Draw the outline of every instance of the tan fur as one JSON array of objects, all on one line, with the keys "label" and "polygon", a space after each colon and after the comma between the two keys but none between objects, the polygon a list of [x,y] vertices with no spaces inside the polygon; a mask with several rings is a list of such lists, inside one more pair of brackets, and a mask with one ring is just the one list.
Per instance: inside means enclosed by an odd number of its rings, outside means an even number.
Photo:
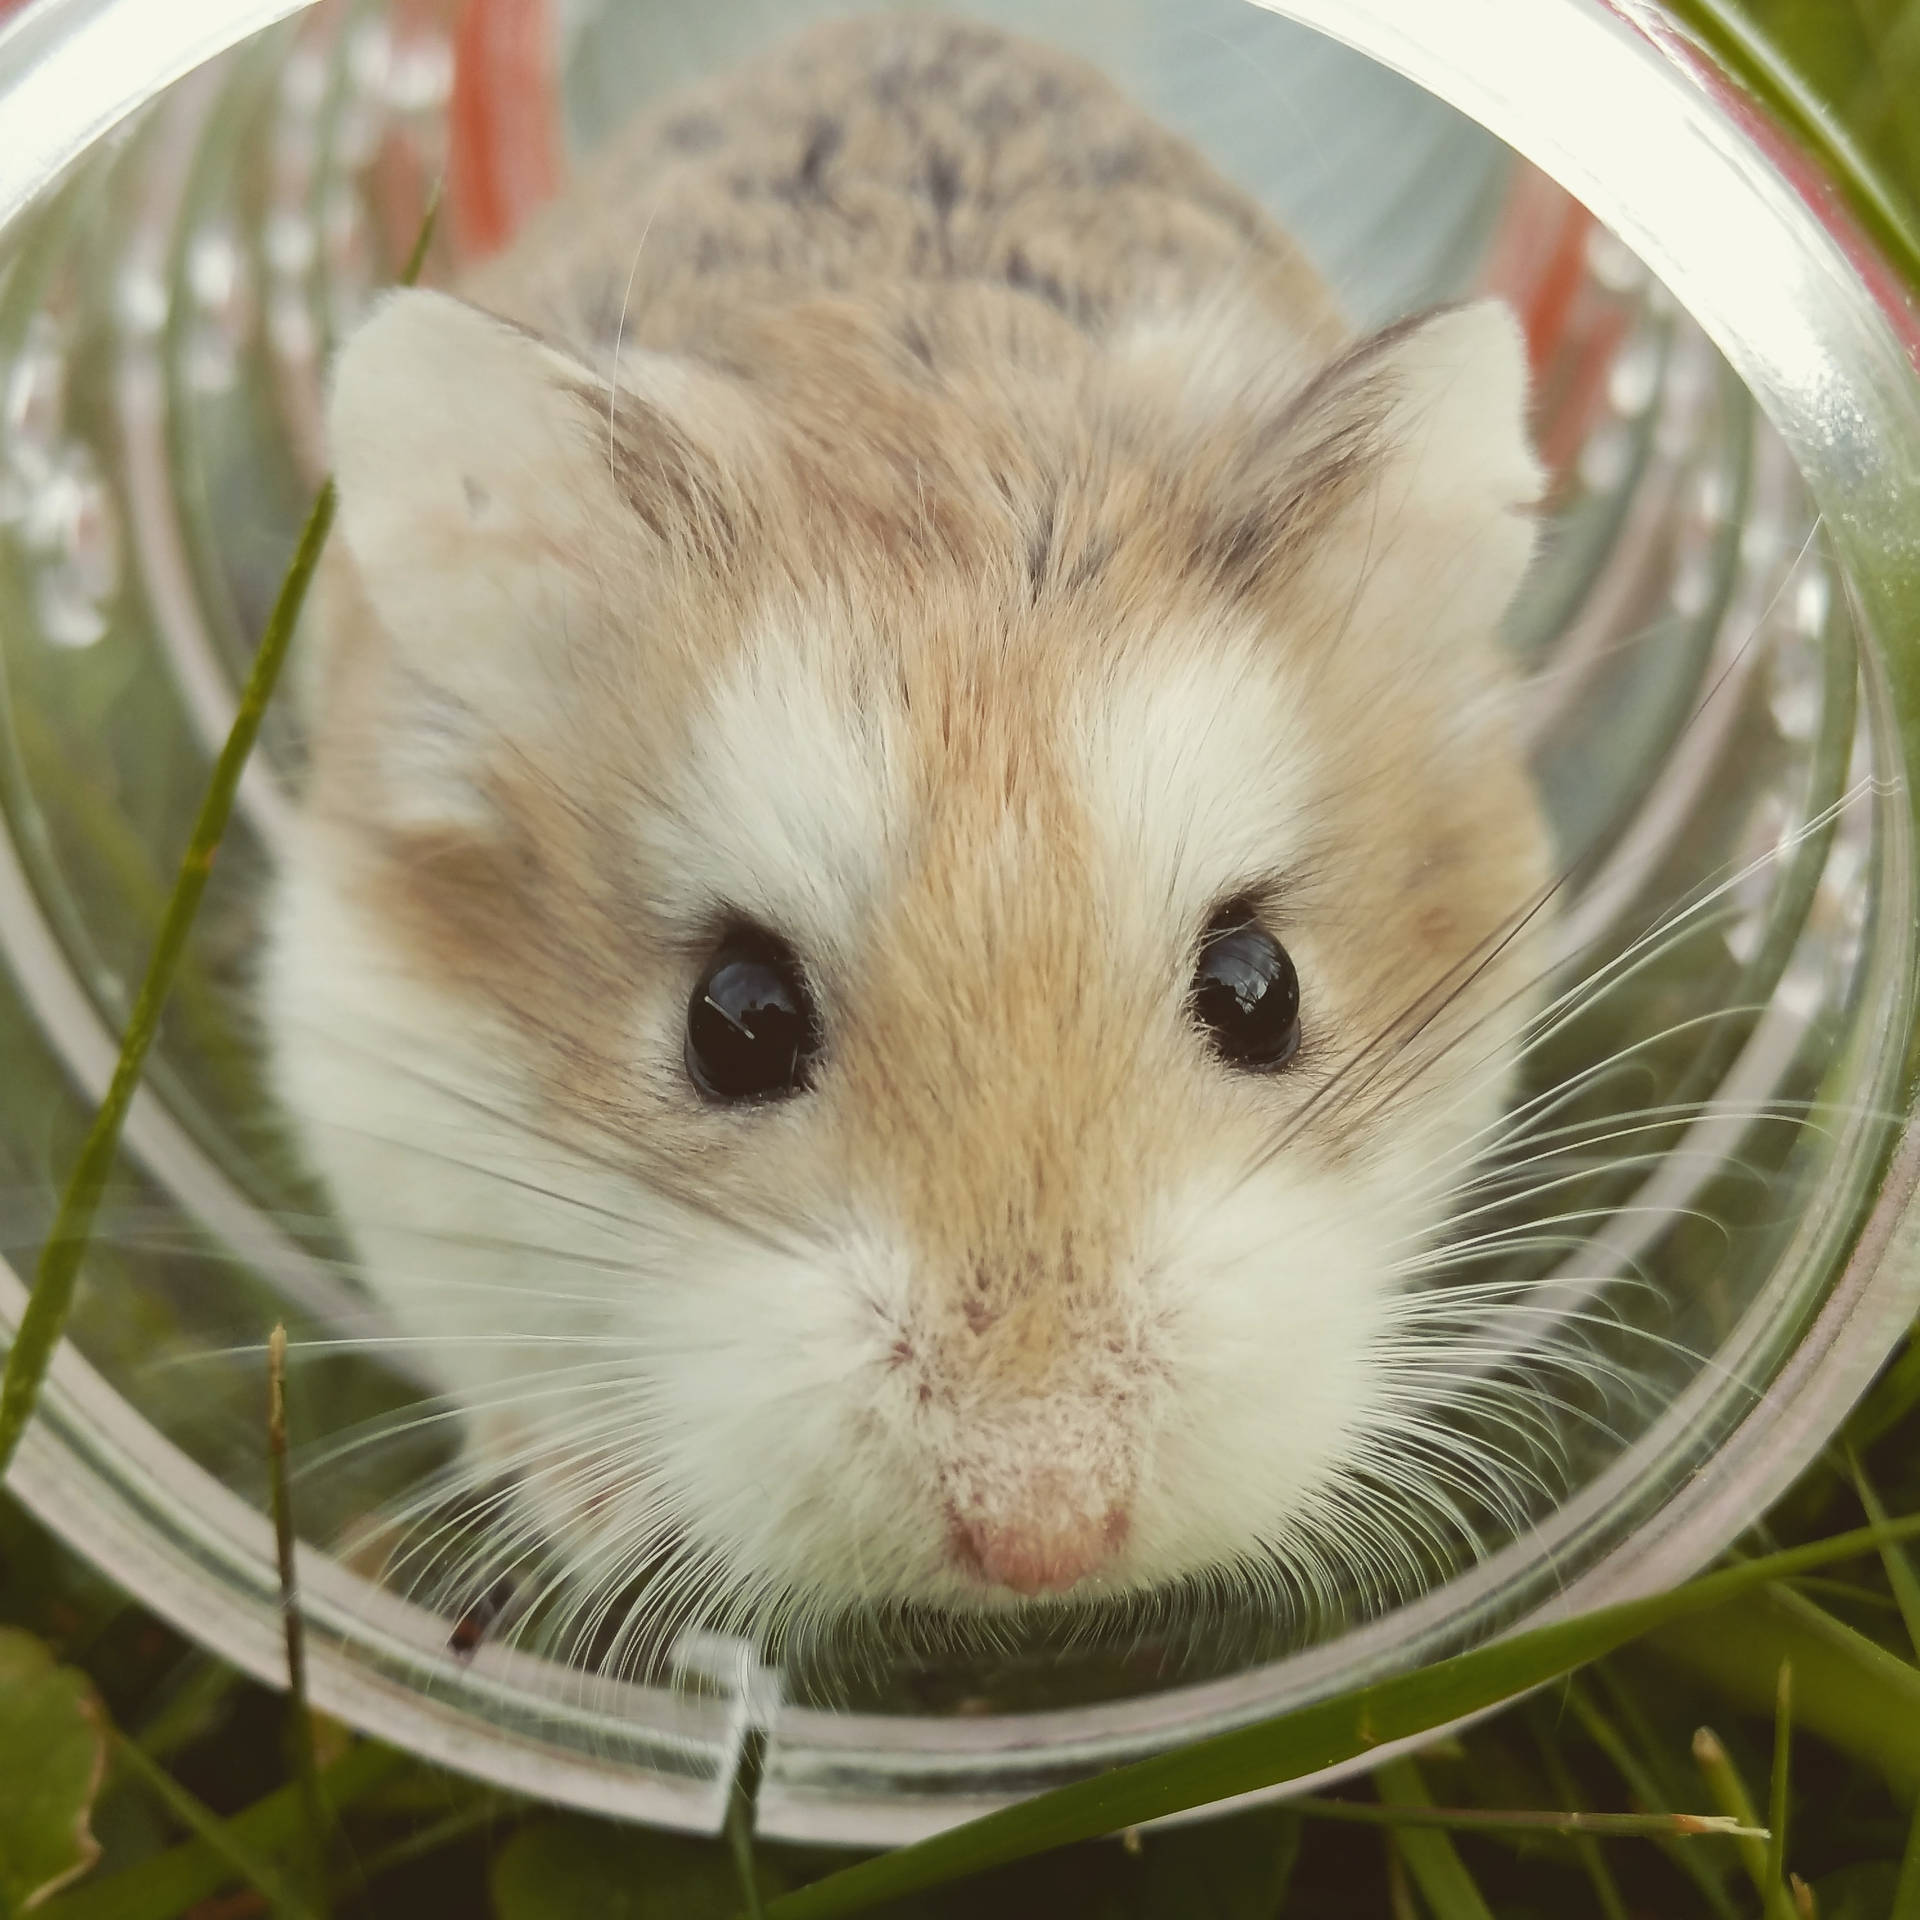
[{"label": "tan fur", "polygon": [[[1163,1197],[1257,1160],[1278,1137],[1304,1166],[1378,1170],[1376,1120],[1422,1095],[1421,1072],[1538,971],[1533,937],[1497,949],[1545,877],[1538,808],[1501,726],[1462,716],[1497,683],[1490,656],[1429,667],[1416,602],[1397,631],[1354,632],[1355,584],[1374,564],[1394,471],[1378,342],[1344,354],[1329,299],[1260,212],[1084,67],[970,27],[895,19],[826,28],[644,124],[465,292],[605,374],[640,353],[677,355],[683,379],[556,389],[556,418],[607,481],[578,544],[539,553],[566,588],[566,635],[541,656],[548,715],[485,753],[486,827],[417,824],[397,815],[381,741],[408,677],[342,553],[329,563],[309,819],[401,968],[498,1027],[549,1135],[660,1190],[745,1221],[884,1219],[911,1252],[912,1304],[884,1348],[927,1434],[947,1522],[1037,1585],[1124,1548],[1176,1382],[1155,1277],[1167,1262]],[[809,952],[830,1040],[826,1068],[805,1101],[725,1113],[690,1100],[673,1048],[691,976],[719,931],[672,906],[679,880],[636,833],[749,636],[772,631],[865,727],[902,784],[881,886],[838,951]],[[1284,1075],[1234,1079],[1197,1044],[1185,1003],[1201,921],[1173,919],[1103,839],[1078,767],[1107,694],[1181,667],[1183,655],[1284,695],[1314,754],[1300,859],[1235,877],[1296,956],[1305,988],[1304,1053]]]}]

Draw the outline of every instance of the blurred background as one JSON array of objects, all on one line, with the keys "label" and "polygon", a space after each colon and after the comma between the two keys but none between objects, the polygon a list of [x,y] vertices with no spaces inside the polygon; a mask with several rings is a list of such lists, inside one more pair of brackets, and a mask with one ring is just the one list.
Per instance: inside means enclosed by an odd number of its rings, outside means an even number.
[{"label": "blurred background", "polygon": [[[1828,1915],[1831,1920],[1920,1920],[1920,1873],[1903,1878],[1920,1780],[1920,1586],[1898,1555],[1863,1560],[1667,1629],[1347,1795],[1367,1807],[1429,1802],[1493,1815],[1575,1809],[1653,1814],[1764,1809],[1776,1773],[1774,1696],[1781,1659],[1793,1662],[1796,1736],[1787,1776],[1786,1884],[1757,1847],[1658,1827],[1622,1837],[1556,1834],[1525,1823],[1449,1833],[1282,1807],[1055,1852],[885,1909],[901,1915],[1215,1916],[1502,1916]],[[115,1920],[189,1913],[216,1920],[328,1906],[342,1915],[648,1916],[721,1920],[746,1900],[741,1849],[558,1814],[382,1749],[324,1721],[313,1732],[328,1807],[324,1882],[313,1882],[284,1701],[195,1649],[96,1577],[0,1494],[0,1911]],[[1920,0],[1678,0],[1671,10],[1829,170],[1897,272],[1920,263]],[[1882,1511],[1920,1512],[1920,1357],[1898,1359],[1827,1458],[1757,1528],[1760,1545],[1812,1539]],[[495,84],[452,114],[450,222],[467,250],[496,243],[551,186],[569,133],[549,97]],[[1391,311],[1431,293],[1444,272],[1409,233],[1385,276],[1367,259],[1341,260],[1331,229],[1322,253],[1358,311]],[[460,15],[466,73],[521,73],[539,35],[512,5]],[[750,1870],[766,1894],[805,1883],[844,1857],[761,1844]],[[1074,9],[1042,6],[1035,30],[1071,40]],[[1464,196],[1475,192],[1472,153],[1448,159]],[[1341,173],[1364,184],[1366,153],[1340,153]],[[588,94],[569,98],[575,115],[615,114]],[[1235,130],[1226,126],[1218,157],[1231,165]]]}]

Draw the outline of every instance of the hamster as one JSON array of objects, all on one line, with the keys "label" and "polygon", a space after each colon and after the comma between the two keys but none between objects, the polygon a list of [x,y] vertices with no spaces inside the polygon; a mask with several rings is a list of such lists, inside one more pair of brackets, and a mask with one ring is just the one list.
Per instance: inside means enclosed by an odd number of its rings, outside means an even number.
[{"label": "hamster", "polygon": [[1546,954],[1547,841],[1495,632],[1529,562],[1543,477],[1529,444],[1523,338],[1503,306],[1471,303],[1349,338],[1326,288],[1262,211],[1086,66],[993,30],[885,15],[816,29],[634,125],[505,253],[447,292],[391,292],[338,353],[327,415],[340,518],[309,628],[311,767],[273,905],[262,992],[277,1088],[379,1299],[444,1380],[465,1432],[467,1483],[506,1488],[499,1524],[556,1565],[583,1620],[635,1585],[659,1620],[819,1621],[892,1606],[974,1616],[1201,1586],[1317,1594],[1411,1559],[1476,1471],[1445,1429],[1465,1360],[1419,1309],[1418,1274],[1476,1151],[1497,1129]]}]

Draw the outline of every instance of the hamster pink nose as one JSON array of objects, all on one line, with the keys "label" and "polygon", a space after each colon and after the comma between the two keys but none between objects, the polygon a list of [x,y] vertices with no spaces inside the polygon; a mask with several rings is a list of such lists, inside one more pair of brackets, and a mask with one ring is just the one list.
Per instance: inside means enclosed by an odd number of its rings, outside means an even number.
[{"label": "hamster pink nose", "polygon": [[1104,1567],[1125,1540],[1129,1516],[1117,1507],[1103,1517],[1065,1516],[1004,1521],[983,1519],[956,1521],[955,1538],[957,1557],[988,1582],[1027,1597],[1063,1591]]}]

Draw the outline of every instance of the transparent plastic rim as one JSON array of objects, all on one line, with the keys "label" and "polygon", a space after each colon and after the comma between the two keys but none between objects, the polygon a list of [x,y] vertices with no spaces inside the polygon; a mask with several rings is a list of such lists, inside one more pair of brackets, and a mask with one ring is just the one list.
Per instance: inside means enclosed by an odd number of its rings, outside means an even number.
[{"label": "transparent plastic rim", "polygon": [[[1899,768],[1920,736],[1920,542],[1920,389],[1906,343],[1919,335],[1866,284],[1857,241],[1828,206],[1809,199],[1765,124],[1742,114],[1653,6],[1629,0],[1259,0],[1401,72],[1481,122],[1577,195],[1662,277],[1745,380],[1802,469],[1853,591],[1864,635],[1875,765]],[[1402,1666],[1450,1646],[1500,1578],[1493,1561],[1432,1596],[1308,1655],[1224,1680],[1097,1708],[970,1720],[910,1720],[789,1710],[781,1714],[758,1814],[770,1835],[847,1842],[897,1842],[1098,1766],[1285,1708],[1343,1678]],[[685,1827],[717,1828],[746,1726],[767,1708],[738,1683],[729,1699],[646,1692],[642,1718],[550,1709],[513,1685],[515,1655],[453,1677],[415,1619],[317,1555],[302,1568],[315,1618],[314,1691],[328,1710],[444,1762],[550,1798]],[[266,1680],[278,1678],[279,1650],[265,1521],[202,1474],[190,1510],[180,1500],[182,1461],[155,1458],[155,1436],[70,1352],[12,1481],[28,1504],[164,1615]],[[1754,1519],[1812,1456],[1912,1314],[1920,1288],[1920,1222],[1913,1217],[1920,1134],[1909,1126],[1884,1172],[1874,1206],[1818,1316],[1725,1445],[1652,1515],[1537,1614],[1577,1610],[1666,1585],[1694,1570]],[[0,35],[0,224],[17,215],[74,158],[163,86],[252,32],[301,10],[304,0],[41,0]],[[1910,792],[1876,795],[1882,913],[1903,935],[1878,950],[1877,1027],[1850,1041],[1877,1063],[1878,1090],[1906,1108],[1915,841]],[[1645,1471],[1651,1434],[1552,1524],[1566,1541]],[[38,915],[8,846],[0,838],[0,915],[13,935]],[[167,1181],[167,1118],[149,1102],[128,1142]],[[96,1035],[70,1057],[88,1081],[111,1066],[89,1010],[75,1005],[75,1029]],[[1856,1224],[1842,1195],[1804,1233],[1809,1254]],[[0,1318],[17,1314],[18,1282],[0,1269]]]}]

